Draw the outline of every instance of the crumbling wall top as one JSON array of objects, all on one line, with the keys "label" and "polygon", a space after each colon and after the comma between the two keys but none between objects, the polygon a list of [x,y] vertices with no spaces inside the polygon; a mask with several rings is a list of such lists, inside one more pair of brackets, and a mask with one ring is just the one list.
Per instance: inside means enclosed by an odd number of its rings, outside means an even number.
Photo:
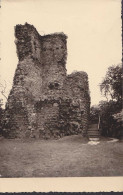
[{"label": "crumbling wall top", "polygon": [[[52,46],[56,44],[62,47],[64,45],[65,49],[66,47],[66,41],[67,37],[63,32],[59,33],[50,34],[42,36],[40,35],[34,26],[27,23],[23,24],[25,25],[18,24],[20,25],[16,25],[15,30],[15,34],[16,40],[15,42],[17,46],[17,53],[19,60],[20,61],[24,60],[24,58],[28,57],[28,56],[38,60],[41,64],[41,57],[42,59],[41,53],[43,52],[43,48],[44,42],[46,46],[46,50],[49,49],[46,44],[49,42],[49,45]],[[61,44],[60,42],[61,39]]]}]

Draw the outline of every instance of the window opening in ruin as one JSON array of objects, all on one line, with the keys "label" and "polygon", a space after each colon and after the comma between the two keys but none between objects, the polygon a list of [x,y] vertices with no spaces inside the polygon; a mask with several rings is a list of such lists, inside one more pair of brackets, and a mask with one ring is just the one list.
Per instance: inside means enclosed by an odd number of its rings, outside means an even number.
[{"label": "window opening in ruin", "polygon": [[58,88],[59,86],[59,84],[57,83],[55,83],[55,87]]},{"label": "window opening in ruin", "polygon": [[48,87],[52,90],[53,89],[58,89],[59,85],[59,83],[55,82],[54,83],[50,83]]}]

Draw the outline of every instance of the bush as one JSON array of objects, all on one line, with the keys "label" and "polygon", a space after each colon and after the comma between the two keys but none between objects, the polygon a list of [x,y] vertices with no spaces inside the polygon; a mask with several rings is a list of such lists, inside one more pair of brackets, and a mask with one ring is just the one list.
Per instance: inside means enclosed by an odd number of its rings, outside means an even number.
[{"label": "bush", "polygon": [[117,121],[115,117],[113,116],[116,114],[121,111],[121,105],[117,102],[113,101],[109,101],[109,102],[104,101],[100,103],[100,115],[101,121],[100,119],[101,124],[102,134],[104,136],[120,138],[121,137],[122,129],[122,121]]}]

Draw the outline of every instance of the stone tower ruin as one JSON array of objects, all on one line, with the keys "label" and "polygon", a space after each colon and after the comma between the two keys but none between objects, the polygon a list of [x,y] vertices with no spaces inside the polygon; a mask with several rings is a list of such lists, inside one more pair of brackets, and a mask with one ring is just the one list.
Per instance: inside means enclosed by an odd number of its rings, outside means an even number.
[{"label": "stone tower ruin", "polygon": [[90,99],[88,83],[88,75],[84,72],[75,72],[67,76],[66,66],[67,52],[67,36],[63,33],[58,33],[41,36],[34,27],[34,26],[26,23],[25,25],[17,25],[15,29],[16,44],[17,48],[17,52],[19,60],[15,74],[13,82],[13,86],[10,92],[6,106],[4,118],[4,122],[3,135],[10,138],[28,138],[30,137],[47,139],[50,138],[58,138],[63,136],[82,133],[83,135],[87,134],[89,114],[90,104]]}]

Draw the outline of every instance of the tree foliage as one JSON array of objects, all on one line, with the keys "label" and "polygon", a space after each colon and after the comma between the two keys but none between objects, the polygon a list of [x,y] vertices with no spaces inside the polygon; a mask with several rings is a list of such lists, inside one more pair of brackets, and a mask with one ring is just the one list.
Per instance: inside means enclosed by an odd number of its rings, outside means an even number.
[{"label": "tree foliage", "polygon": [[7,96],[5,95],[6,91],[6,89],[7,85],[5,80],[4,79],[4,83],[3,85],[1,81],[0,84],[0,92],[3,97],[7,100]]},{"label": "tree foliage", "polygon": [[90,109],[90,122],[91,124],[96,123],[98,123],[100,110],[99,107],[100,106],[94,105],[96,106],[92,106]]},{"label": "tree foliage", "polygon": [[122,95],[122,68],[120,64],[116,66],[111,66],[109,67],[105,77],[100,85],[100,88],[101,92],[107,99],[108,101],[109,97],[113,100],[120,101],[121,101]]},{"label": "tree foliage", "polygon": [[[121,106],[118,102],[110,100],[111,101],[100,101],[98,106],[92,106],[90,110],[90,122],[91,124],[99,122],[99,118],[100,116],[100,132],[102,136],[111,137],[115,137],[120,138],[122,134],[122,120],[121,111]],[[117,114],[118,113],[120,114]]]},{"label": "tree foliage", "polygon": [[0,79],[0,136],[2,132],[2,122],[4,113],[3,104],[3,99],[6,99],[7,101],[6,90],[7,85],[5,79],[3,84]]},{"label": "tree foliage", "polygon": [[116,101],[109,100],[111,101],[107,102],[109,101],[101,101],[99,104],[100,111],[101,125],[101,132],[103,136],[114,137],[120,138],[121,137],[122,129],[122,125],[121,121],[119,122],[115,119],[113,115],[117,114],[121,109],[121,105]]},{"label": "tree foliage", "polygon": [[[91,119],[89,120],[94,119],[98,120],[100,115],[100,120],[101,134],[104,136],[121,138],[122,136],[122,130],[123,118],[121,110],[122,110],[122,69],[121,65],[116,65],[118,66],[110,66],[107,71],[105,77],[100,85],[100,89],[102,94],[106,97],[107,101],[100,101],[98,106],[95,106],[91,107],[90,118]],[[92,123],[93,120],[90,122]]]}]

